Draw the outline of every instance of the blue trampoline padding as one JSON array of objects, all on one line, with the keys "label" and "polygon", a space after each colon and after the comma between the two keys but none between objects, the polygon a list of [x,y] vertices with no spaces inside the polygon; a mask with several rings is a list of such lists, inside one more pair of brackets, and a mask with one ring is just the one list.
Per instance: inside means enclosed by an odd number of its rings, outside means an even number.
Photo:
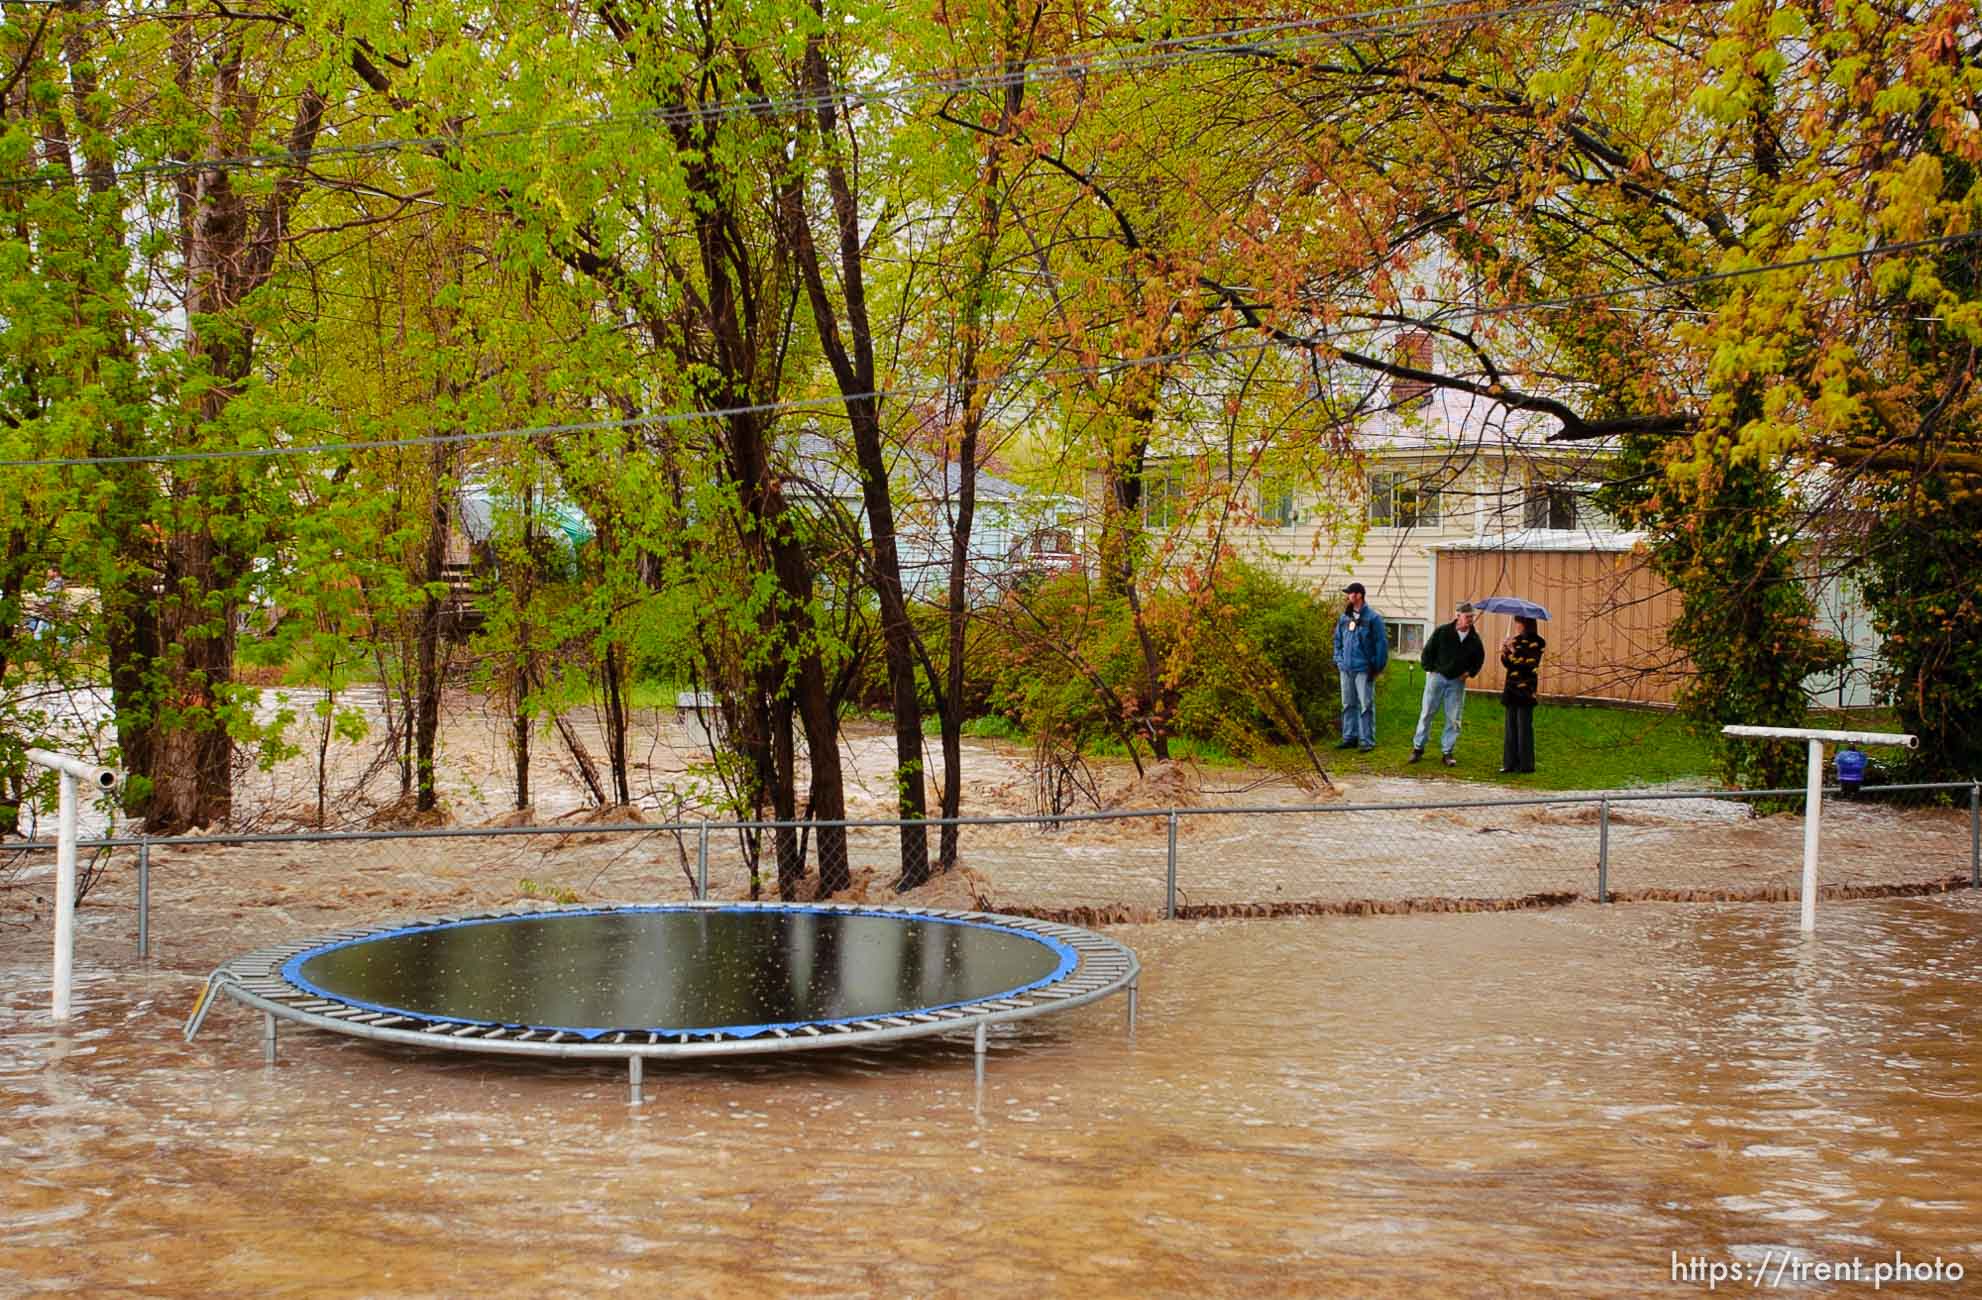
[{"label": "blue trampoline padding", "polygon": [[[1017,995],[1063,980],[1078,964],[1078,954],[1068,945],[1052,936],[991,922],[920,913],[851,908],[828,908],[797,904],[786,906],[732,907],[693,907],[670,905],[637,905],[510,914],[402,927],[320,945],[290,957],[281,968],[281,976],[296,988],[341,1005],[433,1023],[528,1029],[551,1033],[567,1033],[589,1041],[619,1032],[650,1033],[695,1039],[751,1038],[775,1031],[866,1022],[885,1017],[933,1012]],[[614,1025],[606,1027],[523,1023],[434,1013],[358,998],[320,986],[302,975],[304,965],[325,954],[402,937],[472,927],[513,925],[526,922],[630,914],[725,915],[759,917],[793,915],[857,918],[992,931],[1019,938],[1049,950],[1055,960],[1054,970],[1042,977],[967,998],[856,1015],[715,1026],[683,1027]]]}]

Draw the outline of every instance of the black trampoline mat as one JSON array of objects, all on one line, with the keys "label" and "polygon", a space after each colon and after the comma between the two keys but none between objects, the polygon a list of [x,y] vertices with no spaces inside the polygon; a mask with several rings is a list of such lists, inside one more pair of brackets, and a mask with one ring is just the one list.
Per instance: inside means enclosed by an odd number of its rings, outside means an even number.
[{"label": "black trampoline mat", "polygon": [[772,1027],[857,1020],[983,1001],[1048,981],[1073,966],[1072,951],[1045,938],[1002,926],[940,918],[796,908],[631,909],[489,918],[387,932],[300,954],[283,968],[292,983],[339,1002],[426,1019],[570,1030],[590,1037],[618,1030],[753,1033]]}]

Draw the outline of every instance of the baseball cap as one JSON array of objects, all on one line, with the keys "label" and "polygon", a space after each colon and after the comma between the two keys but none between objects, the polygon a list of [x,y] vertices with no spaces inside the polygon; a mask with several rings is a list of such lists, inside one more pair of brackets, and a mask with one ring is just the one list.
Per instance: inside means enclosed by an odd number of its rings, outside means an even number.
[{"label": "baseball cap", "polygon": [[1361,594],[1366,594],[1364,585],[1359,582],[1351,582],[1342,590],[1346,593]]}]

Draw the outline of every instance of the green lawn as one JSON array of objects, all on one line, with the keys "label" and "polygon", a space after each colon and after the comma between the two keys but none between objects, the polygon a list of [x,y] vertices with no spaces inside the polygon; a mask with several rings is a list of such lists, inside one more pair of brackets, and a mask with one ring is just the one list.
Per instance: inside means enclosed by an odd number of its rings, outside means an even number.
[{"label": "green lawn", "polygon": [[1407,765],[1424,680],[1422,670],[1396,663],[1378,682],[1376,749],[1368,754],[1330,749],[1325,756],[1333,769],[1348,773],[1397,773],[1432,779],[1485,780],[1538,790],[1626,788],[1680,781],[1711,785],[1709,740],[1689,733],[1682,720],[1670,711],[1542,702],[1535,712],[1536,773],[1525,775],[1499,775],[1503,714],[1497,694],[1471,693],[1466,700],[1455,768],[1444,768],[1437,760],[1442,714],[1436,714],[1429,729],[1426,758],[1416,765]]}]

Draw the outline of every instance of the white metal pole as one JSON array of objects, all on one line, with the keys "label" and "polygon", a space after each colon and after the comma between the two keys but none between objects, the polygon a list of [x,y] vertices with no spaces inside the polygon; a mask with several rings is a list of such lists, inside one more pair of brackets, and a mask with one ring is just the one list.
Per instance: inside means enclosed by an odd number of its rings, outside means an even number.
[{"label": "white metal pole", "polygon": [[118,778],[114,770],[87,763],[74,756],[32,748],[25,751],[28,761],[55,771],[59,777],[56,908],[53,972],[52,1015],[55,1022],[67,1022],[70,1012],[72,973],[78,825],[78,781],[85,781],[100,790],[113,789]]},{"label": "white metal pole", "polygon": [[1801,929],[1807,933],[1814,931],[1817,882],[1816,877],[1820,831],[1822,779],[1824,768],[1823,742],[1889,745],[1915,750],[1919,744],[1918,736],[1904,733],[1883,733],[1840,730],[1729,725],[1722,728],[1722,735],[1741,738],[1780,740],[1805,739],[1808,744],[1808,771],[1806,793],[1804,870],[1801,895]]},{"label": "white metal pole", "polygon": [[1801,930],[1806,933],[1814,932],[1817,888],[1817,870],[1820,830],[1822,783],[1824,768],[1824,741],[1812,736],[1808,741],[1808,766],[1804,838],[1804,860],[1801,899]]},{"label": "white metal pole", "polygon": [[60,770],[55,933],[53,960],[53,1020],[59,1023],[67,1021],[70,1015],[76,875],[76,844],[78,819],[75,775]]}]

